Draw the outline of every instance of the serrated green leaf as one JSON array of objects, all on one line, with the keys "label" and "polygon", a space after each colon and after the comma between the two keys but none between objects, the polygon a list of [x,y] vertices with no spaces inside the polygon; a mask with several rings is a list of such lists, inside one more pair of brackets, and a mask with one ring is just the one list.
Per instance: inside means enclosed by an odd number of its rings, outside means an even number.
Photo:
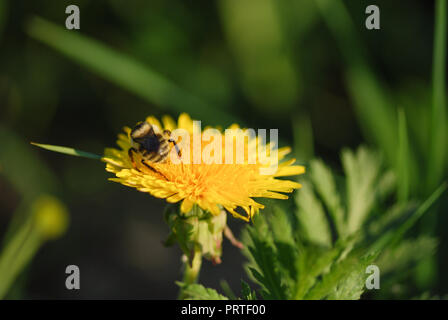
[{"label": "serrated green leaf", "polygon": [[288,217],[288,213],[278,207],[274,207],[274,212],[269,218],[269,224],[272,230],[274,238],[273,242],[275,251],[279,264],[280,271],[285,275],[284,282],[289,287],[294,286],[297,276],[297,271],[294,263],[290,262],[296,261],[298,252],[296,248],[295,241],[291,225],[292,221]]},{"label": "serrated green leaf", "polygon": [[344,229],[344,214],[345,216],[344,210],[341,204],[341,201],[332,172],[321,160],[313,160],[310,165],[311,178],[316,190],[320,196],[323,200],[326,207],[327,207],[337,231],[339,235],[343,235]]},{"label": "serrated green leaf", "polygon": [[241,280],[242,292],[241,290],[242,299],[245,300],[257,300],[256,294],[255,290],[252,290],[248,284],[245,281]]},{"label": "serrated green leaf", "polygon": [[297,194],[295,199],[298,207],[298,209],[296,213],[302,232],[307,239],[313,243],[324,246],[330,247],[332,243],[330,229],[324,209],[320,201],[317,199],[309,182],[303,182],[303,188]]},{"label": "serrated green leaf", "polygon": [[292,226],[292,222],[289,218],[287,212],[281,208],[277,206],[273,207],[273,212],[271,216],[269,216],[269,225],[272,230],[273,235],[276,241],[285,243],[290,244],[294,244],[295,240],[293,233]]},{"label": "serrated green leaf", "polygon": [[210,288],[207,288],[199,284],[193,284],[187,285],[181,282],[177,282],[177,284],[181,287],[186,298],[184,299],[189,300],[229,300],[228,298],[220,294],[215,290]]},{"label": "serrated green leaf", "polygon": [[325,298],[328,300],[358,300],[361,296],[364,291],[365,287],[365,279],[366,277],[365,270],[358,270],[360,271],[355,271],[350,274],[344,279],[341,280],[332,293],[331,293]]},{"label": "serrated green leaf", "polygon": [[313,245],[301,246],[301,248],[298,263],[299,276],[295,288],[294,299],[299,300],[303,299],[309,290],[317,281],[319,276],[321,276],[326,270],[330,268],[332,264],[339,255],[343,247],[338,245],[331,249],[319,247]]},{"label": "serrated green leaf", "polygon": [[[302,188],[296,196],[297,210],[295,215],[301,232],[295,232],[292,228],[296,223],[291,222],[287,212],[282,210],[270,210],[271,216],[262,215],[250,228],[244,241],[250,244],[248,252],[251,262],[249,269],[250,274],[262,287],[262,297],[266,299],[277,299],[282,296],[291,299],[359,299],[365,289],[366,267],[377,258],[381,250],[398,243],[402,236],[445,190],[446,186],[442,186],[418,208],[407,202],[393,205],[386,209],[381,201],[389,200],[395,188],[395,175],[390,171],[381,173],[382,163],[381,156],[361,146],[356,152],[346,151],[341,155],[346,176],[348,211],[346,222],[339,224],[349,231],[340,232],[338,241],[331,247],[330,219],[335,220],[335,214],[326,215],[321,198],[329,212],[333,209],[342,207],[340,195],[330,195],[338,192],[336,184],[330,170],[321,161],[313,161],[311,167],[311,176],[320,198],[318,198],[310,183],[305,181]],[[414,243],[420,250],[430,252],[432,242]],[[412,252],[411,245],[407,247],[407,252]],[[328,235],[322,239],[322,233]],[[399,250],[396,255],[401,255]]]},{"label": "serrated green leaf", "polygon": [[375,183],[378,178],[379,171],[381,164],[381,160],[379,156],[373,152],[361,146],[355,154],[349,150],[342,151],[342,162],[347,180],[347,200],[348,208],[347,215],[348,233],[351,234],[358,231],[364,222],[372,208],[375,198]]},{"label": "serrated green leaf", "polygon": [[364,250],[358,250],[350,253],[344,258],[340,260],[332,266],[331,270],[326,274],[322,278],[308,293],[305,297],[305,299],[315,300],[324,299],[335,293],[334,290],[340,287],[344,289],[344,291],[339,292],[337,296],[349,295],[345,292],[345,288],[350,287],[352,288],[357,287],[352,278],[350,282],[346,283],[344,282],[354,273],[365,272],[365,268],[376,258],[378,253],[370,254],[366,254]]},{"label": "serrated green leaf", "polygon": [[282,276],[279,272],[279,268],[274,249],[271,243],[269,243],[266,239],[260,238],[258,234],[251,228],[249,231],[253,245],[248,248],[258,268],[258,270],[252,267],[250,270],[252,274],[257,280],[266,290],[267,294],[266,299],[286,299],[286,289],[284,285]]}]

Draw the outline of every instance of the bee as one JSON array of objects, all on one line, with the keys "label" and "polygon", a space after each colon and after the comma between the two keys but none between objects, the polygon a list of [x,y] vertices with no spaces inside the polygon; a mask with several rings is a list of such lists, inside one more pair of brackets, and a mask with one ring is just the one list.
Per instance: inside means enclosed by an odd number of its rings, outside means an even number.
[{"label": "bee", "polygon": [[130,134],[132,146],[128,151],[128,154],[134,168],[137,168],[134,159],[134,153],[138,153],[142,156],[141,163],[151,170],[163,176],[167,180],[165,176],[154,168],[150,163],[161,163],[165,162],[171,149],[169,143],[173,144],[179,157],[181,157],[181,153],[178,146],[173,138],[171,138],[171,132],[168,130],[164,130],[163,132],[159,132],[157,126],[154,126],[145,121],[136,124],[136,126],[132,129]]}]

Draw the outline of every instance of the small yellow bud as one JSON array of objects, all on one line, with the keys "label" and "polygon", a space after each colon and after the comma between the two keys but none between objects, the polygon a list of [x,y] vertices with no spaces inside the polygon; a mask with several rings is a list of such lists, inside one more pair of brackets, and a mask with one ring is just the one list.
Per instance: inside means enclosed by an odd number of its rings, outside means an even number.
[{"label": "small yellow bud", "polygon": [[62,235],[66,230],[68,226],[68,218],[69,220],[68,212],[64,204],[55,197],[48,195],[42,195],[36,199],[32,206],[32,210],[34,217],[36,228],[43,238],[48,239],[53,239]]}]

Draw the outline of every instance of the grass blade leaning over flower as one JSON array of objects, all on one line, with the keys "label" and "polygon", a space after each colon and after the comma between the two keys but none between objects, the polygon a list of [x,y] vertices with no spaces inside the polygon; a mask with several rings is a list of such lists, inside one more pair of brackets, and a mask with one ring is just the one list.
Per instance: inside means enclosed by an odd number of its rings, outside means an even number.
[{"label": "grass blade leaning over flower", "polygon": [[91,153],[83,151],[68,147],[59,146],[44,144],[42,144],[31,142],[31,144],[47,150],[62,153],[69,155],[78,156],[93,159],[101,159],[101,157],[102,156]]},{"label": "grass blade leaning over flower", "polygon": [[107,163],[110,163],[117,166],[119,165],[112,160],[93,153],[88,152],[76,149],[69,147],[60,146],[45,144],[41,144],[33,142],[31,142],[31,144],[44,149],[51,151],[69,155],[73,156],[77,156],[91,159],[100,160],[101,160]]}]

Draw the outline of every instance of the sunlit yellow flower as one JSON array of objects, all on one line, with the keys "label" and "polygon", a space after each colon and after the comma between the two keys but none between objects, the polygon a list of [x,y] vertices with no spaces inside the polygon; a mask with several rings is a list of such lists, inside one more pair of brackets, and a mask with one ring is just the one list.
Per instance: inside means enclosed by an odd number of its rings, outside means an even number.
[{"label": "sunlit yellow flower", "polygon": [[[115,174],[116,178],[109,179],[134,188],[159,198],[163,198],[173,204],[181,201],[181,212],[188,213],[195,204],[214,215],[219,215],[223,208],[238,218],[248,221],[263,205],[252,199],[258,197],[282,199],[289,198],[282,193],[289,193],[301,187],[300,183],[276,178],[279,177],[297,175],[304,173],[304,166],[293,165],[294,159],[278,163],[278,170],[274,173],[269,175],[261,174],[259,169],[266,165],[258,161],[249,163],[246,155],[243,163],[237,164],[200,163],[196,164],[185,162],[175,163],[168,157],[164,163],[151,163],[152,170],[140,162],[139,157],[134,163],[134,168],[127,151],[131,148],[130,128],[126,127],[124,130],[126,134],[119,134],[117,143],[120,149],[109,148],[105,150],[106,170]],[[148,117],[146,121],[162,129],[172,131],[177,128],[182,128],[193,134],[193,122],[187,114],[181,114],[176,125],[172,118],[166,116],[162,118],[162,124],[155,117]],[[279,148],[278,153],[278,161],[290,152],[290,148]],[[259,148],[267,148],[269,153],[273,145],[263,146],[257,137],[250,141],[255,142]],[[190,145],[190,154],[193,158],[193,141]],[[202,142],[202,151],[208,144]],[[241,210],[245,211],[245,215],[240,214]],[[230,128],[239,128],[236,124]]]}]

